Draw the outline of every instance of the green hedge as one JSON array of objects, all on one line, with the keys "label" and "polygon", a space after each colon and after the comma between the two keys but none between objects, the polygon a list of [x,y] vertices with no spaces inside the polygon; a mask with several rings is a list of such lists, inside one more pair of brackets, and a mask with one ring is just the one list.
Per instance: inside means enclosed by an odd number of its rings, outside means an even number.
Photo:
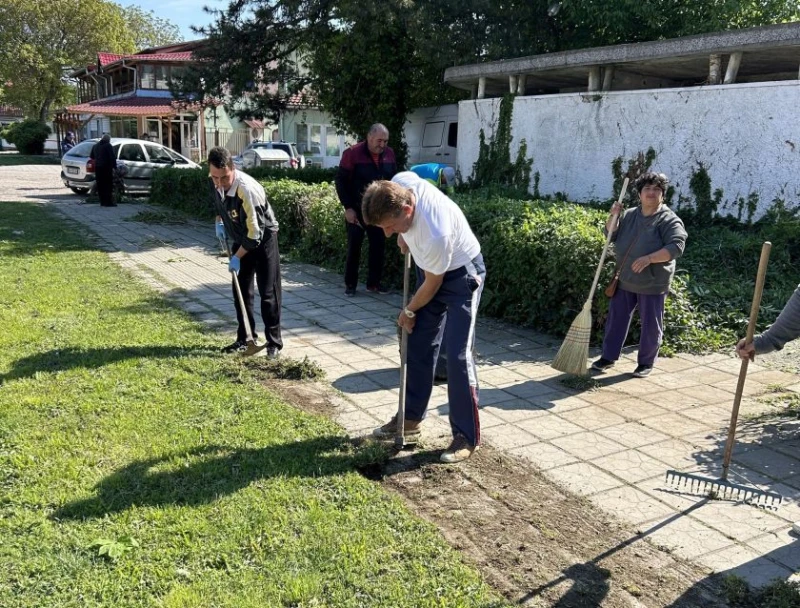
[{"label": "green hedge", "polygon": [[[604,242],[601,230],[607,211],[564,202],[523,201],[505,197],[497,190],[458,193],[456,197],[481,243],[487,267],[487,283],[481,303],[484,313],[563,337],[587,297]],[[663,352],[700,351],[730,346],[736,337],[743,334],[762,240],[772,240],[774,245],[760,322],[762,328],[774,320],[799,278],[794,269],[800,266],[800,223],[785,221],[756,227],[688,226],[689,240],[666,306],[665,339]],[[261,180],[281,225],[279,236],[282,253],[342,273],[344,263],[346,240],[341,208],[331,183],[305,184],[289,179]],[[210,219],[213,214],[206,174],[201,171],[162,169],[155,176],[151,201],[185,211],[197,217]],[[604,268],[593,307],[593,343],[600,342],[609,303],[601,292],[612,276],[613,262]],[[396,287],[402,286],[402,260],[394,238],[387,240],[386,284]],[[633,325],[629,342],[638,341],[638,325]]]},{"label": "green hedge", "polygon": [[303,169],[297,169],[274,167],[257,167],[247,170],[247,173],[259,180],[274,180],[289,179],[309,184],[313,184],[333,182],[336,176],[337,168],[329,168],[311,167],[309,166]]}]

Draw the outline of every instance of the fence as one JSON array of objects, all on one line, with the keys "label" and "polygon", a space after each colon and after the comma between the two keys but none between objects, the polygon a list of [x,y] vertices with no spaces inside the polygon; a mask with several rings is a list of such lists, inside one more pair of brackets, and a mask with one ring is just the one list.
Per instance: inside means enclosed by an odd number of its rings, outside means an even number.
[{"label": "fence", "polygon": [[238,155],[252,140],[249,129],[228,130],[224,129],[212,130],[206,128],[205,135],[206,150],[216,146],[221,146],[226,148],[234,155]]}]

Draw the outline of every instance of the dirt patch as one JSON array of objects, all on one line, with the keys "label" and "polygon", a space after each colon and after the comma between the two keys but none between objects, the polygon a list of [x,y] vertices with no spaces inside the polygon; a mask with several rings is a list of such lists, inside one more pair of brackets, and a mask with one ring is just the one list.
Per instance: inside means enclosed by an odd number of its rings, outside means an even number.
[{"label": "dirt patch", "polygon": [[[403,499],[412,511],[436,525],[450,544],[462,554],[465,560],[481,571],[486,581],[511,602],[522,606],[593,607],[715,607],[728,605],[720,599],[719,587],[703,570],[645,541],[648,530],[639,531],[609,516],[581,497],[569,493],[540,474],[530,464],[485,446],[464,464],[444,466],[437,461],[441,450],[423,446],[419,450],[399,452],[382,465],[372,466],[366,474]],[[269,379],[263,383],[294,406],[313,414],[330,416],[338,404],[325,384]]]}]

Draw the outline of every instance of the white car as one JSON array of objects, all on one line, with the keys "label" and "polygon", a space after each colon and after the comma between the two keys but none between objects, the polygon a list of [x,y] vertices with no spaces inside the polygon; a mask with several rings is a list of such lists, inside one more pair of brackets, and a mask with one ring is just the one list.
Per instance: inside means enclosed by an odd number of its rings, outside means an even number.
[{"label": "white car", "polygon": [[[129,138],[111,138],[111,144],[118,162],[124,162],[127,169],[124,179],[126,191],[137,193],[148,193],[153,173],[157,168],[168,167],[200,169],[200,166],[169,148],[158,143]],[[65,185],[78,194],[87,194],[95,184],[94,160],[90,158],[91,149],[100,140],[91,138],[78,144],[63,155],[61,163],[62,168],[61,177]]]},{"label": "white car", "polygon": [[[295,144],[281,141],[277,142],[268,141],[270,142],[254,141],[247,145],[240,155],[233,158],[234,163],[237,168],[245,169],[257,166],[271,165],[272,166],[284,166],[297,169],[298,168],[303,169],[306,165],[306,160],[304,156],[299,154]],[[281,165],[275,162],[271,162],[270,156],[262,153],[269,150],[274,151],[283,151],[288,155],[289,163],[285,165]],[[268,162],[262,162],[258,159],[262,159]],[[276,155],[273,159],[278,160]]]}]

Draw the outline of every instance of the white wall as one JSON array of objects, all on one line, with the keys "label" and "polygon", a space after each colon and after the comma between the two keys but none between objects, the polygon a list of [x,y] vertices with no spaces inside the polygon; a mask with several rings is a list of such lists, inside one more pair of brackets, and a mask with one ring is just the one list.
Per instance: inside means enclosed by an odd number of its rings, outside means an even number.
[{"label": "white wall", "polygon": [[[623,156],[625,169],[629,159],[651,147],[658,153],[652,169],[665,172],[676,189],[673,206],[681,195],[693,201],[689,180],[701,161],[706,168],[714,190],[721,188],[724,193],[719,213],[737,215],[736,200],[756,192],[759,196],[758,216],[769,208],[775,198],[782,198],[789,207],[800,203],[800,81],[777,82],[670,89],[611,92],[596,96],[583,93],[522,97],[516,98],[512,121],[512,161],[521,139],[527,140],[528,156],[534,158],[532,173],[540,172],[540,192],[544,195],[562,192],[575,201],[612,198],[613,177],[611,165],[615,157]],[[462,101],[459,105],[458,167],[464,177],[469,177],[478,155],[480,128],[489,136],[493,132],[499,112],[500,99]]]}]

